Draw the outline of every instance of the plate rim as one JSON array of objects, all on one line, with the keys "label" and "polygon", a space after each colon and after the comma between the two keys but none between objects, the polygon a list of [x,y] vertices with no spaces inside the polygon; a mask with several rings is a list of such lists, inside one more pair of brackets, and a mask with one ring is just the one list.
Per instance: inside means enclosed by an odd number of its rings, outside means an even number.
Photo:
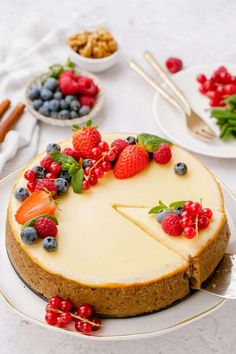
[{"label": "plate rim", "polygon": [[[151,338],[165,334],[170,332],[178,328],[181,328],[202,318],[212,313],[218,309],[229,300],[225,299],[220,299],[218,303],[211,307],[195,315],[165,328],[157,330],[144,333],[127,334],[117,335],[108,335],[102,336],[96,335],[92,336],[78,335],[78,333],[74,331],[64,330],[66,332],[62,332],[60,328],[53,326],[51,326],[44,322],[25,313],[21,310],[16,307],[7,297],[0,288],[0,297],[14,312],[36,324],[47,329],[63,334],[68,334],[72,336],[77,336],[77,338],[84,340],[89,340],[94,342],[99,341],[99,342],[120,341],[127,341],[143,339]],[[0,185],[4,184],[7,180],[17,175],[22,168],[20,168],[0,180]],[[217,178],[216,178],[219,183],[221,183],[226,190],[230,195],[236,203],[236,198],[231,190],[222,182]]]},{"label": "plate rim", "polygon": [[[163,128],[163,125],[159,123],[158,114],[155,108],[157,104],[157,102],[160,97],[159,93],[156,92],[153,98],[152,105],[152,110],[154,117],[156,123],[162,132],[171,140],[176,144],[187,150],[201,155],[215,158],[228,159],[235,159],[236,157],[236,152],[233,156],[223,155],[218,155],[207,151],[207,149],[203,151],[200,151],[196,148],[192,148],[191,145],[186,146],[186,145],[171,135],[169,133],[167,129]],[[190,72],[194,70],[198,70],[202,71],[206,70],[210,68],[213,70],[218,66],[230,66],[230,67],[235,69],[236,72],[236,64],[228,62],[224,63],[220,62],[218,63],[212,64],[208,64],[196,65],[186,68],[173,75],[172,74],[172,79],[175,80],[175,78],[180,76],[184,73],[186,73]]]}]

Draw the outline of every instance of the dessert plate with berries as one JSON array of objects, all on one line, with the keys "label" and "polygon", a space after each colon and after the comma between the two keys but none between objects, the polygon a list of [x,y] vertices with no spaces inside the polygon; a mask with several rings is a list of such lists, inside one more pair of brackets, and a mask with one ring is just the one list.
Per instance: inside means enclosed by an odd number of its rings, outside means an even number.
[{"label": "dessert plate with berries", "polygon": [[39,120],[51,125],[64,126],[71,126],[74,124],[82,124],[96,117],[103,105],[104,101],[104,93],[101,83],[97,77],[90,73],[78,70],[70,59],[63,65],[58,64],[52,65],[47,73],[41,75],[34,79],[27,85],[26,92],[26,104],[30,112]]},{"label": "dessert plate with berries", "polygon": [[168,138],[177,144],[193,152],[208,156],[223,158],[236,158],[236,142],[234,130],[236,119],[236,115],[231,102],[236,92],[236,87],[235,83],[236,79],[236,66],[233,64],[216,64],[212,65],[205,65],[192,67],[178,72],[172,78],[176,84],[184,94],[195,112],[201,116],[214,131],[218,136],[209,142],[201,141],[193,137],[189,132],[186,125],[185,118],[180,112],[167,102],[158,94],[155,95],[153,102],[153,110],[156,121],[160,128]]}]

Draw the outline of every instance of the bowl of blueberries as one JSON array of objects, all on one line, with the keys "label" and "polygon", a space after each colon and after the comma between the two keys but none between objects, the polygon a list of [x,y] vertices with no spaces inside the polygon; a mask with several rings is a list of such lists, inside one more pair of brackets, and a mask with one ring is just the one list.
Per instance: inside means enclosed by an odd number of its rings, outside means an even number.
[{"label": "bowl of blueberries", "polygon": [[98,113],[101,109],[104,101],[104,95],[102,87],[96,76],[90,73],[79,71],[69,59],[64,66],[57,64],[50,67],[48,73],[41,75],[33,80],[27,85],[26,92],[26,104],[30,112],[39,120],[51,125],[64,126],[71,126],[74,124],[79,124],[84,123],[89,120],[95,118]]}]

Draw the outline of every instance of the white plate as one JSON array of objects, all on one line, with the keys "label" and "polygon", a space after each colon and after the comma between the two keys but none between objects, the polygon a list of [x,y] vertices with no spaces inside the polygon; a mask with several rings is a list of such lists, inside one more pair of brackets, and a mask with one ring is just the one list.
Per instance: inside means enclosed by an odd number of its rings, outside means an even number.
[{"label": "white plate", "polygon": [[[156,94],[153,103],[153,110],[155,118],[160,128],[168,138],[177,144],[191,151],[207,156],[223,158],[236,158],[236,140],[229,140],[224,142],[217,138],[208,143],[199,140],[195,138],[189,133],[185,124],[185,118],[183,114],[163,99],[159,94]],[[215,131],[219,133],[218,127],[216,125],[213,118],[210,118],[209,103],[209,99],[198,92],[199,84],[196,80],[197,74],[202,73],[209,77],[220,65],[225,65],[232,74],[236,75],[236,65],[231,64],[216,64],[214,65],[197,66],[181,71],[173,76],[173,80],[186,96],[193,110],[209,123]]]},{"label": "white plate", "polygon": [[[72,330],[72,328],[66,332],[68,335],[75,336],[85,340],[102,341],[113,340],[130,340],[157,336],[176,329],[211,313],[222,305],[226,301],[215,296],[197,290],[192,296],[181,302],[167,309],[148,315],[125,319],[109,319],[103,320],[104,327],[94,335],[90,336],[86,336]],[[7,207],[12,187],[18,173],[16,172],[0,182],[1,208],[0,231],[1,229],[0,250],[1,267],[0,278],[0,293],[2,296],[13,309],[30,320],[53,331],[60,332],[65,330],[57,327],[50,326],[44,322],[44,314],[46,302],[36,295],[23,284],[13,269],[8,258],[5,246],[5,222]],[[231,233],[230,251],[236,251],[236,224],[229,215],[236,215],[236,201],[233,196],[223,184],[222,187],[225,199],[228,210],[228,214]]]}]

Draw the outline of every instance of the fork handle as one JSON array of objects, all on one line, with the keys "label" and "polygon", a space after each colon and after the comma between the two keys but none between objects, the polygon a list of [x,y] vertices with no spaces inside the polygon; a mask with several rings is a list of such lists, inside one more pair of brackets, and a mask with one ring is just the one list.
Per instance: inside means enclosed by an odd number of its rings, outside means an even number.
[{"label": "fork handle", "polygon": [[134,61],[133,60],[129,60],[128,63],[129,67],[135,71],[137,73],[151,86],[165,99],[169,102],[175,107],[185,114],[185,112],[182,106],[168,93],[148,74]]},{"label": "fork handle", "polygon": [[175,84],[173,80],[169,77],[156,60],[155,58],[150,52],[146,51],[144,53],[144,57],[147,61],[155,70],[164,81],[170,88],[180,100],[184,106],[185,110],[187,114],[190,114],[191,110],[191,108],[185,96],[184,95]]}]

